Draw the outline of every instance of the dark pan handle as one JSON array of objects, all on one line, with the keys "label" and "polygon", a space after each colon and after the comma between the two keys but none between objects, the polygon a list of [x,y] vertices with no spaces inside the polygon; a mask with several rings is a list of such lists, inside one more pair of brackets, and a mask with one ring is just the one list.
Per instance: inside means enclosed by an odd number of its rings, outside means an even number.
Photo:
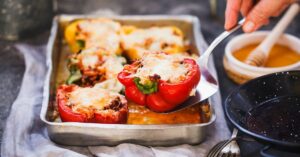
[{"label": "dark pan handle", "polygon": [[271,147],[272,146],[268,145],[264,147],[260,150],[260,154],[264,157],[278,157],[273,155],[267,153],[267,152]]}]

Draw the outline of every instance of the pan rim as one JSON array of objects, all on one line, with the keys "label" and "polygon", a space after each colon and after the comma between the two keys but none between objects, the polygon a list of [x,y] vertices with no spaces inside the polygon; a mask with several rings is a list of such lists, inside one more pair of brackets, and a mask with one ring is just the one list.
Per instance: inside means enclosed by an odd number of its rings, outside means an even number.
[{"label": "pan rim", "polygon": [[53,26],[50,32],[51,34],[47,46],[49,53],[47,53],[47,65],[48,69],[43,91],[44,92],[43,97],[42,108],[40,114],[40,119],[45,123],[50,126],[65,127],[82,127],[83,124],[85,128],[86,127],[97,128],[109,128],[116,129],[114,128],[123,129],[136,129],[140,130],[145,129],[162,129],[184,127],[205,127],[210,125],[216,121],[217,116],[215,113],[214,105],[210,103],[211,97],[206,100],[210,104],[212,116],[210,118],[208,122],[202,123],[198,123],[192,124],[194,123],[180,124],[153,124],[149,125],[129,124],[110,124],[90,123],[68,122],[60,123],[62,122],[49,121],[46,117],[46,113],[48,112],[49,94],[47,91],[49,90],[49,83],[51,79],[51,72],[53,69],[51,56],[57,34],[57,32],[59,25],[59,20],[71,20],[69,21],[85,18],[107,18],[115,20],[124,20],[128,19],[133,20],[139,20],[142,16],[144,21],[151,20],[165,20],[167,19],[184,21],[193,24],[193,32],[195,39],[195,44],[200,54],[206,50],[203,48],[208,46],[205,40],[204,43],[197,42],[205,39],[200,35],[200,30],[201,24],[199,20],[196,16],[192,15],[185,14],[179,15],[162,15],[158,14],[154,15],[107,15],[109,16],[103,15],[93,15],[71,14],[61,14],[54,17],[52,22]]}]

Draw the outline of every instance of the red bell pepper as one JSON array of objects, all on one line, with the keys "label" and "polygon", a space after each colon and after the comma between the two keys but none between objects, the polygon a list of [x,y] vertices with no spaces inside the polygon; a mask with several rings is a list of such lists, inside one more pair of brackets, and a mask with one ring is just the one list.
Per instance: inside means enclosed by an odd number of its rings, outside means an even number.
[{"label": "red bell pepper", "polygon": [[138,61],[137,61],[130,65],[126,65],[123,70],[123,71],[118,74],[118,78],[121,83],[125,86],[125,94],[128,99],[140,105],[143,105],[156,112],[165,112],[173,109],[177,106],[182,103],[189,98],[191,91],[196,87],[200,80],[200,71],[199,67],[196,62],[192,59],[185,58],[183,60],[183,64],[188,64],[189,70],[186,76],[185,80],[181,81],[177,83],[170,83],[165,80],[161,80],[160,77],[155,78],[150,84],[146,85],[141,85],[139,82],[139,78],[132,76],[140,66]]},{"label": "red bell pepper", "polygon": [[56,100],[58,106],[58,110],[62,121],[65,122],[78,122],[99,123],[111,123],[109,124],[126,123],[127,121],[127,116],[128,112],[127,101],[123,96],[118,97],[118,100],[116,100],[116,104],[111,104],[108,106],[103,110],[92,113],[92,116],[88,116],[87,114],[81,113],[73,112],[71,107],[68,103],[68,94],[73,91],[77,88],[82,88],[75,85],[62,85],[57,89]]}]

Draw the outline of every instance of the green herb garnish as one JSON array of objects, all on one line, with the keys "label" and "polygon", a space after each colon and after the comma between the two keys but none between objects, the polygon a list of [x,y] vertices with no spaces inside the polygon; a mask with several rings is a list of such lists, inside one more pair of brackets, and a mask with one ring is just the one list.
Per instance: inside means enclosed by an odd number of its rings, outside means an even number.
[{"label": "green herb garnish", "polygon": [[82,49],[85,47],[85,41],[83,40],[76,40],[76,43],[79,48]]},{"label": "green herb garnish", "polygon": [[82,75],[79,69],[78,69],[74,71],[70,71],[70,74],[66,82],[68,85],[72,84],[76,82],[81,79]]},{"label": "green herb garnish", "polygon": [[152,80],[147,81],[147,83],[145,84],[141,84],[140,81],[141,79],[137,77],[135,77],[134,80],[133,80],[138,89],[144,94],[150,94],[158,91],[158,83],[155,81],[150,81]]}]

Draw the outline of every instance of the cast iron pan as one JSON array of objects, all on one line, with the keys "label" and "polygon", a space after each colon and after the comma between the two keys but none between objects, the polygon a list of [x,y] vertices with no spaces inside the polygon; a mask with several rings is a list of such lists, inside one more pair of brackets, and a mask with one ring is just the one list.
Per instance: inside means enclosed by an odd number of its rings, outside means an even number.
[{"label": "cast iron pan", "polygon": [[[258,117],[263,118],[257,123],[256,127],[261,128],[270,128],[271,122],[273,120],[278,121],[278,115],[285,112],[287,116],[292,115],[285,110],[285,106],[277,107],[275,113],[270,114],[266,107],[261,107],[264,105],[273,105],[279,103],[286,105],[296,105],[300,104],[300,71],[291,71],[287,72],[282,72],[266,75],[252,80],[242,85],[236,89],[229,95],[225,101],[225,111],[228,118],[234,125],[237,128],[244,133],[253,137],[258,141],[266,145],[289,151],[300,151],[300,141],[298,140],[293,141],[279,138],[277,137],[267,136],[262,133],[249,128],[249,113],[252,113],[252,111],[256,111],[256,113],[260,113],[265,112]],[[297,123],[296,123],[288,127],[293,127],[298,133],[300,129],[300,119],[295,119]],[[273,129],[267,133],[274,135],[274,134],[278,135],[278,130],[282,131],[279,135],[285,134],[285,132],[279,129]],[[260,121],[265,121],[266,119],[270,121],[270,123],[260,123]],[[298,112],[298,109],[294,109],[290,112]],[[269,114],[269,117],[262,117],[261,115],[265,116]],[[287,99],[280,99],[285,98]]]}]

